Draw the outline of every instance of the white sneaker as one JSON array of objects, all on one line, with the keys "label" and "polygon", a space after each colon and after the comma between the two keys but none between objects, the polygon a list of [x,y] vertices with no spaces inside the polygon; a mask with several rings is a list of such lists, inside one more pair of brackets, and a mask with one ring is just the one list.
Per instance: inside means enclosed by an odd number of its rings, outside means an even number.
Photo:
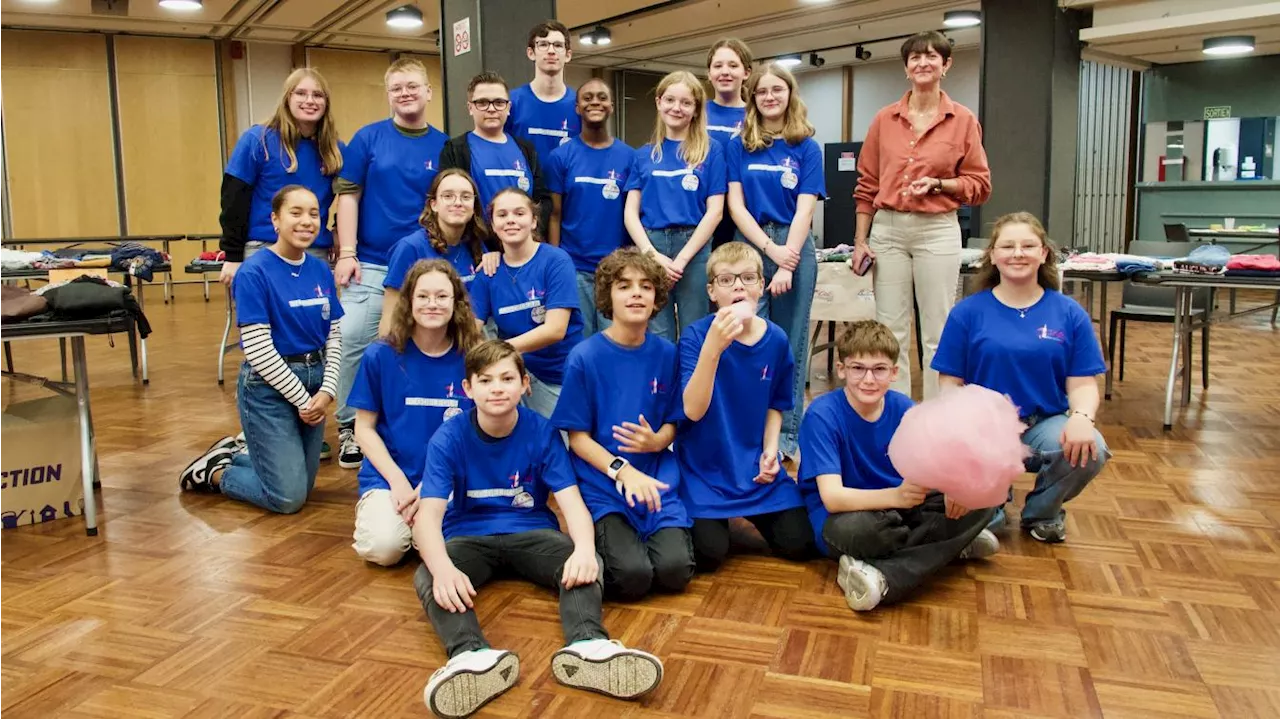
[{"label": "white sneaker", "polygon": [[887,590],[887,581],[879,570],[867,563],[842,554],[839,561],[838,584],[844,592],[848,606],[855,611],[865,611],[873,609],[879,604]]},{"label": "white sneaker", "polygon": [[605,639],[594,639],[573,643],[559,650],[552,658],[552,671],[557,681],[564,685],[593,691],[620,699],[634,699],[651,691],[661,682],[663,671],[662,663],[656,656],[642,651],[627,648],[618,641]]},{"label": "white sneaker", "polygon": [[486,704],[512,687],[517,681],[519,674],[519,657],[510,651],[487,648],[460,653],[433,674],[424,690],[424,701],[427,707],[438,716],[450,719],[469,716]]},{"label": "white sneaker", "polygon": [[959,558],[964,560],[973,559],[982,559],[995,554],[999,551],[999,540],[990,529],[983,529],[960,553]]}]

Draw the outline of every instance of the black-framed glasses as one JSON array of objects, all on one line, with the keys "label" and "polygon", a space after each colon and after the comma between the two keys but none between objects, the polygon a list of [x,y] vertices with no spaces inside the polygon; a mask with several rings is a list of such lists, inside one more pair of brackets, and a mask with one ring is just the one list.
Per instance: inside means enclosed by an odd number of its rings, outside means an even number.
[{"label": "black-framed glasses", "polygon": [[751,287],[759,284],[761,280],[761,275],[757,272],[751,271],[737,274],[729,273],[723,273],[715,276],[714,281],[715,285],[722,288],[729,288],[733,287],[736,281],[741,281],[744,286]]},{"label": "black-framed glasses", "polygon": [[534,43],[535,50],[544,51],[553,48],[558,52],[563,52],[566,48],[566,44],[563,42],[554,42],[543,40],[539,40]]},{"label": "black-framed glasses", "polygon": [[470,101],[473,106],[480,110],[496,110],[500,111],[506,109],[510,103],[509,99],[481,99],[477,98]]},{"label": "black-framed glasses", "polygon": [[867,366],[857,363],[844,366],[845,372],[850,373],[855,380],[862,380],[869,372],[875,381],[884,381],[888,379],[894,366],[886,365],[881,365]]}]

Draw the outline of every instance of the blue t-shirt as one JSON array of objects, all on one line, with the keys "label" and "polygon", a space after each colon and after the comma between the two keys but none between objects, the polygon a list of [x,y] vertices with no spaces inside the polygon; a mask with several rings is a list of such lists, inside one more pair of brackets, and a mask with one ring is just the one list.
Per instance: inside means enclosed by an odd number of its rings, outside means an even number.
[{"label": "blue t-shirt", "polygon": [[625,198],[621,190],[627,182],[635,150],[616,138],[607,149],[592,149],[579,138],[573,138],[554,151],[546,161],[544,172],[549,190],[562,196],[560,247],[569,253],[578,271],[592,273],[605,256],[628,242],[623,220]]},{"label": "blue t-shirt", "polygon": [[[424,465],[427,445],[436,430],[447,420],[453,419],[475,405],[463,392],[462,381],[465,376],[463,353],[452,350],[439,357],[427,356],[411,339],[406,342],[405,350],[399,353],[386,341],[375,341],[364,353],[346,404],[354,408],[377,413],[376,430],[394,461],[414,487],[418,486]],[[390,485],[366,457],[358,471],[359,496],[372,489],[389,489]]]},{"label": "blue t-shirt", "polygon": [[[753,481],[758,472],[768,409],[788,412],[794,405],[792,386],[795,367],[787,336],[779,326],[769,321],[764,335],[752,346],[733,341],[721,356],[707,413],[697,422],[681,421],[674,446],[679,459],[685,505],[690,517],[715,519],[757,515],[804,506],[799,490],[783,467],[772,483],[758,484]],[[693,374],[714,314],[694,322],[682,333],[678,343],[681,397]]]},{"label": "blue t-shirt", "polygon": [[[294,172],[287,171],[288,157],[284,150],[279,133],[262,125],[254,125],[241,136],[232,152],[224,172],[254,187],[249,213],[248,240],[272,243],[278,238],[271,220],[271,204],[275,194],[282,188],[291,184],[303,185],[315,194],[319,202],[321,227],[312,246],[326,249],[334,244],[332,233],[328,228],[328,212],[333,201],[332,178],[323,174],[321,156],[315,139],[300,138],[295,149],[297,167]],[[340,141],[339,148],[345,151],[345,146]]]},{"label": "blue t-shirt", "polygon": [[720,105],[712,101],[708,101],[705,106],[708,135],[722,146],[741,133],[745,119],[747,106],[733,108]]},{"label": "blue t-shirt", "polygon": [[624,188],[625,192],[641,190],[641,218],[644,228],[659,229],[674,227],[692,227],[700,223],[706,211],[707,198],[714,195],[723,195],[728,191],[723,148],[717,143],[711,142],[708,155],[702,164],[690,168],[679,157],[679,141],[664,140],[661,161],[656,163],[651,158],[652,144],[647,144],[635,151],[633,165]]},{"label": "blue t-shirt", "polygon": [[772,144],[754,152],[747,152],[741,137],[730,140],[727,146],[727,181],[741,183],[746,207],[758,224],[771,222],[789,225],[795,216],[798,197],[803,194],[816,195],[819,200],[825,198],[825,186],[822,150],[815,140],[808,138],[796,145],[790,145],[780,138],[775,139]]},{"label": "blue t-shirt", "polygon": [[814,532],[816,545],[823,554],[829,553],[821,534],[829,513],[822,501],[816,480],[819,475],[833,474],[841,476],[844,487],[863,490],[873,490],[897,487],[903,480],[888,457],[888,447],[904,415],[914,405],[909,396],[891,390],[885,394],[882,415],[873,423],[861,418],[847,400],[843,387],[816,397],[807,410],[801,424],[799,436],[801,463],[799,470],[800,486]]},{"label": "blue t-shirt", "polygon": [[483,138],[470,131],[466,136],[471,155],[470,173],[478,188],[481,204],[487,216],[492,198],[503,188],[515,186],[528,194],[532,193],[533,177],[525,156],[516,142],[509,135],[505,143],[497,143]]},{"label": "blue t-shirt", "polygon": [[344,165],[339,177],[361,187],[357,233],[357,252],[359,261],[384,266],[388,263],[391,249],[396,241],[415,231],[424,207],[427,193],[438,171],[439,157],[448,136],[433,127],[420,137],[410,137],[397,130],[391,118],[366,125],[357,131],[344,152]]},{"label": "blue t-shirt", "polygon": [[391,253],[387,272],[382,286],[400,291],[408,272],[419,260],[442,258],[449,262],[459,274],[466,287],[475,279],[476,267],[465,236],[462,243],[447,248],[443,256],[437,252],[428,239],[425,230],[421,229],[396,243]]},{"label": "blue t-shirt", "polygon": [[327,341],[331,323],[343,317],[343,308],[338,300],[333,275],[326,263],[310,255],[304,255],[301,265],[293,265],[271,250],[254,253],[244,262],[235,276],[232,288],[239,327],[264,323],[270,326],[273,344],[281,356],[297,355],[322,349]]},{"label": "blue t-shirt", "polygon": [[421,497],[449,500],[443,522],[443,536],[447,540],[457,536],[489,536],[545,529],[559,529],[558,520],[547,505],[548,494],[576,485],[562,438],[547,420],[521,405],[513,433],[503,438],[483,437],[479,430],[474,408],[454,421],[445,422],[429,441],[420,489]]},{"label": "blue t-shirt", "polygon": [[935,371],[1008,395],[1019,409],[1020,417],[1047,416],[1066,412],[1069,408],[1065,381],[1070,377],[1089,377],[1104,373],[1106,368],[1090,317],[1078,303],[1057,291],[1046,289],[1041,299],[1023,312],[1000,303],[988,289],[960,301],[949,314],[931,366]]},{"label": "blue t-shirt", "polygon": [[585,501],[595,522],[613,512],[623,515],[643,541],[659,530],[670,527],[690,527],[691,522],[679,498],[679,466],[674,453],[668,450],[652,453],[633,454],[620,451],[612,428],[625,422],[638,424],[641,414],[656,432],[666,422],[678,422],[682,417],[682,399],[678,391],[676,349],[672,342],[650,333],[640,347],[632,348],[620,346],[601,332],[580,343],[570,354],[566,365],[561,395],[551,419],[556,428],[565,431],[586,431],[598,443],[615,456],[623,456],[638,470],[668,485],[661,494],[662,510],[651,514],[642,503],[630,508],[612,480],[575,453],[571,453],[571,461]]},{"label": "blue t-shirt", "polygon": [[578,136],[581,130],[581,121],[576,112],[576,90],[568,86],[564,95],[559,101],[545,102],[538,98],[529,84],[513,89],[510,95],[510,112],[505,125],[505,132],[529,141],[534,147],[539,157],[543,162],[557,147]]},{"label": "blue t-shirt", "polygon": [[534,255],[523,266],[512,268],[503,259],[496,274],[491,277],[479,273],[469,289],[476,319],[483,321],[494,318],[500,338],[509,339],[531,331],[545,322],[547,311],[554,309],[570,309],[570,316],[565,338],[542,349],[522,354],[528,371],[546,384],[561,385],[565,361],[571,351],[582,339],[583,324],[577,292],[577,278],[572,261],[563,249],[539,243]]}]

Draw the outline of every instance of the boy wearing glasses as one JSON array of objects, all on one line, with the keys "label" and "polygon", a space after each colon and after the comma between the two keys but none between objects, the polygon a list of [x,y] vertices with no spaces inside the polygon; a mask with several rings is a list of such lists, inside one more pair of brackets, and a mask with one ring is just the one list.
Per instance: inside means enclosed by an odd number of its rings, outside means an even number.
[{"label": "boy wearing glasses", "polygon": [[742,517],[754,524],[775,554],[793,560],[807,559],[813,552],[813,535],[799,488],[780,463],[779,440],[783,414],[793,407],[792,376],[796,367],[787,337],[779,326],[754,314],[763,290],[763,268],[759,252],[743,242],[729,242],[712,252],[707,265],[707,290],[718,311],[689,325],[678,340],[678,353],[685,420],[678,425],[676,444],[686,508],[693,521],[692,536],[697,567],[704,572],[718,569],[728,554],[730,541],[729,518]]},{"label": "boy wearing glasses", "polygon": [[472,131],[450,138],[440,155],[441,170],[457,167],[467,171],[478,186],[480,205],[486,212],[493,197],[502,189],[514,186],[528,194],[540,205],[546,207],[545,214],[549,214],[550,194],[543,180],[537,151],[531,143],[503,130],[511,108],[506,81],[496,73],[487,71],[472,78],[467,89],[468,109],[475,125]]},{"label": "boy wearing glasses", "polygon": [[839,559],[838,582],[851,609],[865,612],[882,603],[901,600],[923,581],[957,558],[978,559],[998,552],[999,542],[986,526],[995,509],[969,511],[941,494],[904,481],[888,458],[887,448],[903,417],[914,404],[908,396],[888,388],[896,380],[899,344],[889,327],[873,320],[852,323],[837,340],[838,375],[843,385],[813,400],[800,426],[800,482],[817,546],[820,552]]},{"label": "boy wearing glasses", "polygon": [[572,57],[568,28],[557,21],[550,20],[534,27],[529,33],[526,53],[529,60],[535,63],[535,77],[532,82],[516,89],[511,93],[511,111],[505,126],[507,133],[530,142],[544,161],[556,147],[577,136],[581,127],[579,118],[575,111],[577,93],[566,85],[563,74],[565,65]]}]

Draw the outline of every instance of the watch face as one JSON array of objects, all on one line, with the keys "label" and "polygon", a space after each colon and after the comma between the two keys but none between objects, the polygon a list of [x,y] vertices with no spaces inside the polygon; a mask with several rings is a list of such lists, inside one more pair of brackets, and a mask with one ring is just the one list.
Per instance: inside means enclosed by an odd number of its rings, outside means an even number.
[{"label": "watch face", "polygon": [[626,464],[624,460],[620,458],[615,458],[610,465],[610,469],[614,471],[620,470]]}]

